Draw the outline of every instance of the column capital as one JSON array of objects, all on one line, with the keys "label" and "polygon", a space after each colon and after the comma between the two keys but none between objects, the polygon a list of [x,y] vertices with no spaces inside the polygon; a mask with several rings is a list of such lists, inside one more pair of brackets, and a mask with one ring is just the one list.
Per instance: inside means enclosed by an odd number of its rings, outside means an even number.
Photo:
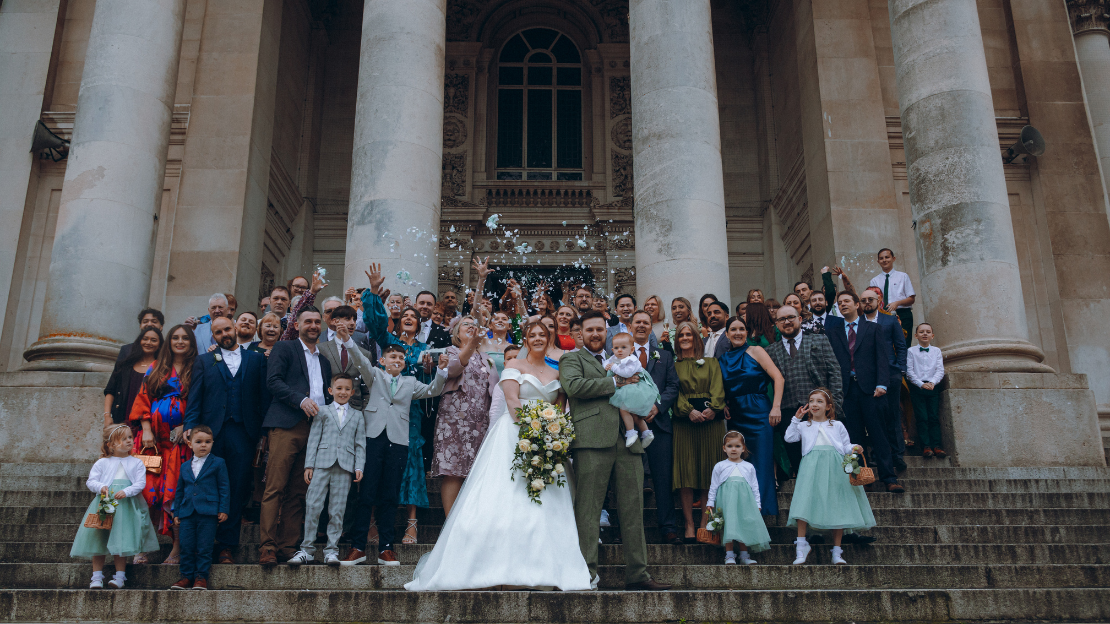
[{"label": "column capital", "polygon": [[1110,32],[1110,0],[1066,0],[1072,30],[1075,35],[1090,31],[1097,31]]}]

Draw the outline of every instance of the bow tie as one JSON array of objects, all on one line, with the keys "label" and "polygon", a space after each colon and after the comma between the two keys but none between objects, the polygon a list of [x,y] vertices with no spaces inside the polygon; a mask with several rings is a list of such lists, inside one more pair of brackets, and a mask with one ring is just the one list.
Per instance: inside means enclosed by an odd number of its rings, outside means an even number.
[{"label": "bow tie", "polygon": [[919,350],[922,352],[927,352],[929,351],[929,347],[919,347]]}]

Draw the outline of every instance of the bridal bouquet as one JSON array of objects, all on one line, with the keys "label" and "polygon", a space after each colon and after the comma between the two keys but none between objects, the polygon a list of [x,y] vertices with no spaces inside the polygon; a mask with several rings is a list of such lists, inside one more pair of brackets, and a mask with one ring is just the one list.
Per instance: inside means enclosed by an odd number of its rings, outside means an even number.
[{"label": "bridal bouquet", "polygon": [[574,425],[558,406],[543,401],[527,402],[515,411],[519,421],[519,440],[515,449],[511,477],[515,480],[516,470],[524,474],[528,494],[532,501],[542,505],[540,494],[549,485],[565,486],[566,480],[564,464],[569,454],[571,443],[574,439]]}]

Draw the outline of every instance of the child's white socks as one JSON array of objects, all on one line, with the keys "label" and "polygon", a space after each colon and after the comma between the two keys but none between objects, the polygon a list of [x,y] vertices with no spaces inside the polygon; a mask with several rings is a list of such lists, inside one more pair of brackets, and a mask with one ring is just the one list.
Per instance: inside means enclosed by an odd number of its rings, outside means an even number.
[{"label": "child's white socks", "polygon": [[117,589],[121,589],[124,588],[126,579],[126,573],[122,570],[118,570],[115,574],[111,580],[109,581],[109,585]]},{"label": "child's white socks", "polygon": [[839,546],[834,546],[831,551],[832,559],[833,564],[841,565],[843,564],[847,564],[846,560],[842,557],[843,549]]},{"label": "child's white socks", "polygon": [[654,439],[654,433],[649,429],[642,432],[640,436],[642,443],[642,448],[646,449],[651,443]]},{"label": "child's white socks", "polygon": [[626,448],[632,446],[636,442],[638,435],[635,429],[626,431],[625,436],[625,444]]},{"label": "child's white socks", "polygon": [[808,543],[805,537],[798,537],[795,542],[796,546],[796,558],[793,563],[793,565],[799,565],[804,564],[811,550],[811,547]]},{"label": "child's white socks", "polygon": [[754,559],[751,559],[748,550],[740,551],[739,556],[740,562],[745,565],[751,565],[757,563]]},{"label": "child's white socks", "polygon": [[726,551],[725,556],[725,565],[736,565],[736,554],[732,551]]},{"label": "child's white socks", "polygon": [[89,587],[91,589],[102,589],[104,585],[104,576],[103,571],[93,571],[91,581]]}]

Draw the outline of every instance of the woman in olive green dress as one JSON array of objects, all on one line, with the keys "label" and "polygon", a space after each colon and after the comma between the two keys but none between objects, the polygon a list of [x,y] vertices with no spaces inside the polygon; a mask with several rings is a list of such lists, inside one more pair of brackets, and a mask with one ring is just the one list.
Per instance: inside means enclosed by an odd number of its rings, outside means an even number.
[{"label": "woman in olive green dress", "polygon": [[[705,506],[714,466],[724,459],[721,440],[726,430],[724,417],[725,397],[722,373],[716,359],[704,356],[704,345],[696,325],[690,321],[684,321],[676,326],[676,368],[680,384],[680,391],[672,418],[674,467],[673,487],[680,490],[685,523],[685,541],[693,544],[696,540],[696,526],[693,519],[694,490],[700,490],[701,509]],[[703,514],[701,526],[705,526],[706,519]]]}]

